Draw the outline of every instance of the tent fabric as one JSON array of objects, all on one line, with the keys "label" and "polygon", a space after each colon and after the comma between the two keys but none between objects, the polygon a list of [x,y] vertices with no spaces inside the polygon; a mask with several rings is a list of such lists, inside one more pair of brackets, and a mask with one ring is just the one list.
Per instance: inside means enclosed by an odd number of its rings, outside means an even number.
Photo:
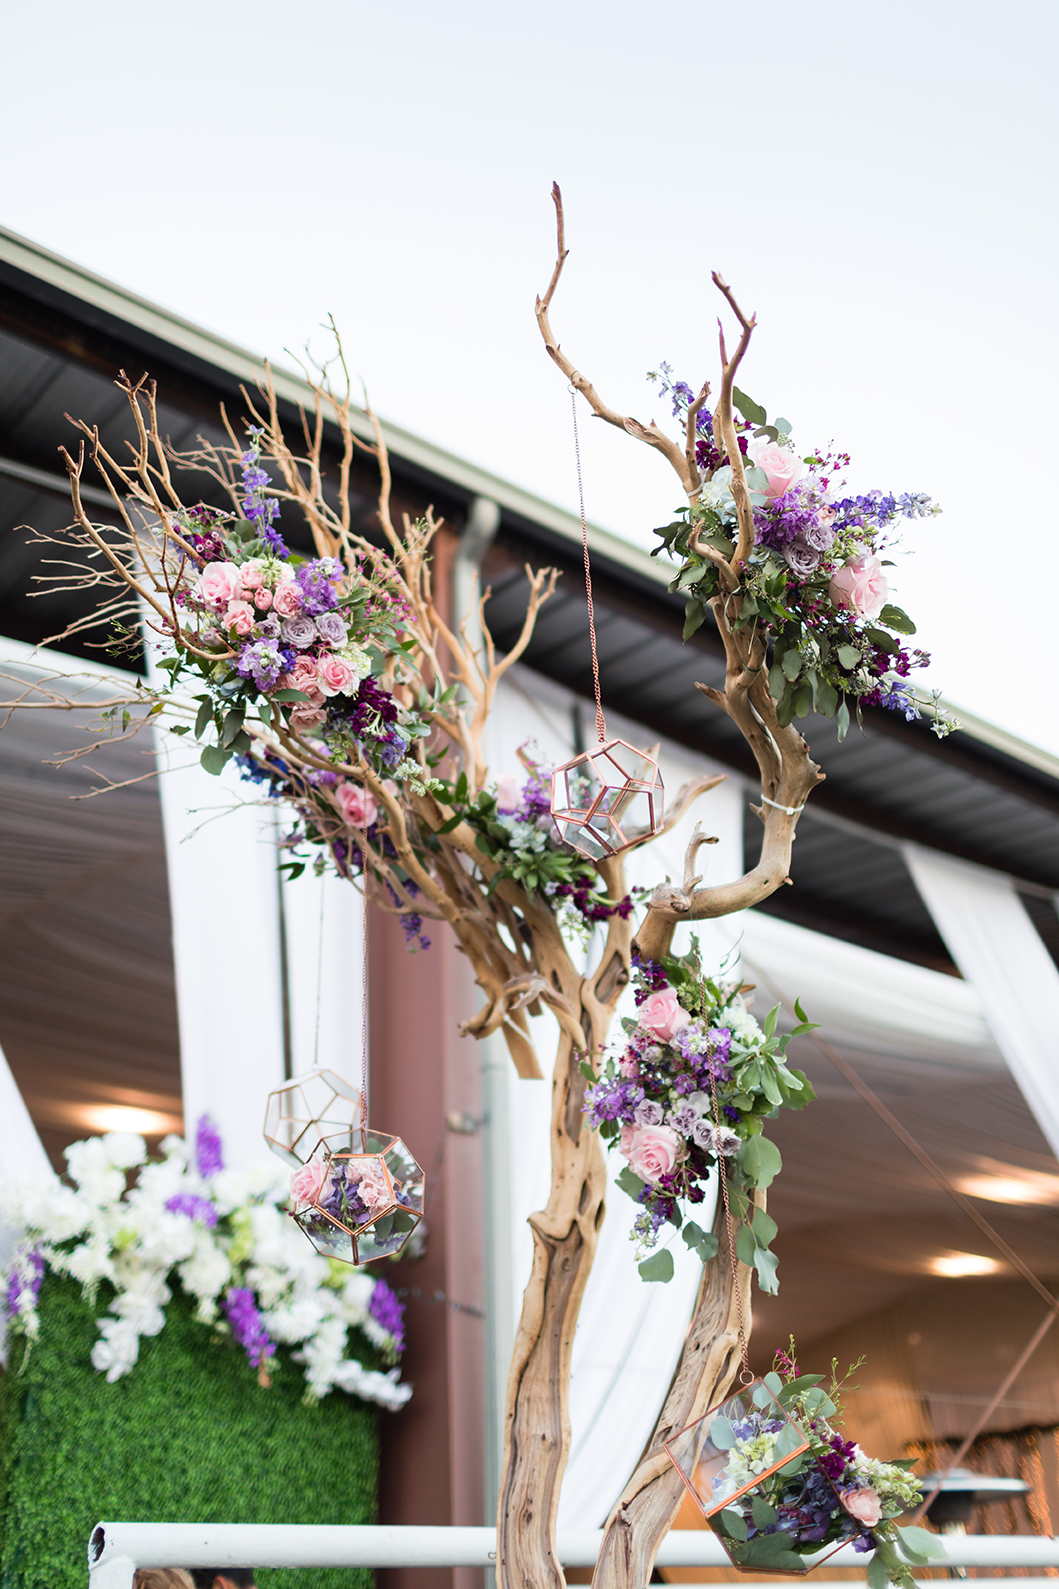
[{"label": "tent fabric", "polygon": [[1059,974],[1016,891],[1012,878],[908,843],[902,849],[915,882],[949,950],[967,983],[974,987],[996,1043],[1053,1151],[1059,1156]]}]

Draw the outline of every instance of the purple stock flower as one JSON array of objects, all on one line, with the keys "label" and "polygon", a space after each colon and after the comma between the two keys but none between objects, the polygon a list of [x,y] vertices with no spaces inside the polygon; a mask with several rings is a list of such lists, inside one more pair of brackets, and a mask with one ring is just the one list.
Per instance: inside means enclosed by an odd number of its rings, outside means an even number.
[{"label": "purple stock flower", "polygon": [[235,1338],[243,1348],[251,1365],[256,1368],[262,1367],[266,1359],[275,1355],[276,1345],[269,1337],[252,1291],[248,1288],[232,1287],[226,1294],[224,1308]]},{"label": "purple stock flower", "polygon": [[243,495],[240,502],[245,516],[255,527],[265,548],[281,559],[289,558],[289,553],[278,531],[272,527],[279,513],[279,505],[276,500],[265,496],[265,489],[270,482],[270,476],[259,467],[260,451],[258,439],[262,432],[253,426],[250,430],[251,442],[249,449],[241,455]]},{"label": "purple stock flower", "polygon": [[302,612],[314,618],[336,607],[338,599],[333,583],[341,574],[341,566],[335,558],[325,557],[301,565],[296,572],[296,578],[302,593]]},{"label": "purple stock flower", "polygon": [[224,1169],[221,1138],[211,1117],[207,1114],[203,1114],[198,1121],[196,1133],[196,1164],[199,1175],[205,1179]]},{"label": "purple stock flower", "polygon": [[24,1284],[17,1267],[12,1270],[8,1283],[5,1301],[6,1314],[8,1318],[15,1318],[23,1312],[22,1299],[28,1293],[32,1305],[35,1305],[45,1275],[45,1260],[39,1252],[34,1250],[25,1255],[23,1262],[27,1261],[32,1271],[28,1284]]},{"label": "purple stock flower", "polygon": [[176,1193],[168,1199],[165,1206],[171,1212],[182,1214],[193,1220],[200,1220],[211,1229],[217,1225],[219,1216],[216,1208],[210,1200],[190,1193]]},{"label": "purple stock flower", "polygon": [[265,691],[274,687],[285,668],[285,661],[282,651],[274,640],[263,640],[245,645],[236,664],[236,671],[245,677],[251,677],[259,690]]},{"label": "purple stock flower", "polygon": [[369,1312],[379,1325],[393,1336],[395,1349],[399,1352],[403,1351],[405,1343],[404,1324],[404,1307],[396,1295],[384,1280],[380,1278],[376,1282],[369,1304]]}]

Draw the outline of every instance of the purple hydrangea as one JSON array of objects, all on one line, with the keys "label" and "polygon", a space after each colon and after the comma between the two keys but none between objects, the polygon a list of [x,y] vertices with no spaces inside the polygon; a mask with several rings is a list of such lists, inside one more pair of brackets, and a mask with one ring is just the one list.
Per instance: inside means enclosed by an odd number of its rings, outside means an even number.
[{"label": "purple hydrangea", "polygon": [[276,1346],[269,1336],[252,1290],[247,1288],[233,1287],[227,1292],[224,1303],[224,1309],[236,1340],[243,1348],[251,1365],[256,1368],[262,1367],[265,1361],[275,1354]]},{"label": "purple hydrangea", "polygon": [[404,1306],[386,1282],[381,1278],[376,1281],[369,1304],[369,1312],[379,1325],[392,1335],[396,1352],[403,1352],[405,1344],[404,1321]]},{"label": "purple hydrangea", "polygon": [[211,1229],[218,1224],[218,1211],[210,1200],[190,1193],[176,1193],[168,1199],[165,1206],[171,1212],[182,1214],[193,1220],[199,1220]]},{"label": "purple hydrangea", "polygon": [[16,1267],[9,1276],[5,1302],[6,1314],[8,1318],[15,1318],[23,1312],[23,1297],[28,1295],[31,1300],[31,1305],[35,1306],[42,1284],[46,1267],[44,1258],[38,1251],[34,1250],[25,1255],[24,1262],[28,1262],[32,1272],[26,1284]]},{"label": "purple hydrangea", "polygon": [[196,1132],[196,1164],[199,1175],[205,1179],[224,1169],[221,1138],[211,1117],[204,1113],[199,1119]]},{"label": "purple hydrangea", "polygon": [[265,691],[274,687],[286,667],[284,655],[276,641],[267,639],[247,644],[243,649],[236,664],[236,671],[245,677],[251,677],[259,690]]}]

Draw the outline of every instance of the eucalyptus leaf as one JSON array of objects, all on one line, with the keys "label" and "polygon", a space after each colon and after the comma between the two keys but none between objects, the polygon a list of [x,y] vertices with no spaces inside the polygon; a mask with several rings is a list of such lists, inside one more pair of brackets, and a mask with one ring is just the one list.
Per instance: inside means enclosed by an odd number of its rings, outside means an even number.
[{"label": "eucalyptus leaf", "polygon": [[927,1559],[944,1559],[947,1555],[947,1549],[938,1536],[925,1529],[918,1527],[900,1527],[896,1529],[899,1545],[906,1555],[913,1553]]},{"label": "eucalyptus leaf", "polygon": [[273,692],[270,697],[271,700],[286,703],[304,702],[312,705],[311,698],[302,691],[294,689],[283,689]]},{"label": "eucalyptus leaf", "polygon": [[783,1382],[781,1376],[774,1371],[770,1371],[763,1376],[763,1382],[772,1394],[774,1396],[778,1397],[783,1388]]},{"label": "eucalyptus leaf", "polygon": [[799,677],[803,666],[803,659],[800,653],[792,647],[784,652],[780,663],[781,669],[786,679],[793,681]]},{"label": "eucalyptus leaf", "polygon": [[222,771],[231,757],[232,752],[219,746],[207,746],[201,751],[200,762],[205,771],[211,775],[218,776]]},{"label": "eucalyptus leaf", "polygon": [[774,1239],[778,1231],[778,1227],[776,1223],[767,1213],[764,1209],[757,1208],[753,1216],[752,1227],[755,1238],[761,1245],[768,1246]]},{"label": "eucalyptus leaf", "polygon": [[782,1167],[782,1159],[779,1150],[773,1142],[761,1135],[755,1135],[746,1142],[740,1152],[739,1159],[744,1173],[753,1185],[764,1188],[769,1186]]},{"label": "eucalyptus leaf", "polygon": [[917,632],[915,624],[901,608],[888,603],[881,610],[879,614],[879,621],[897,632],[908,635],[913,635]]},{"label": "eucalyptus leaf", "polygon": [[644,1281],[668,1283],[673,1277],[674,1271],[674,1264],[672,1255],[668,1249],[662,1249],[641,1262],[638,1266],[639,1274]]},{"label": "eucalyptus leaf", "polygon": [[800,718],[806,717],[812,705],[812,688],[808,682],[804,682],[795,689],[793,701],[794,715]]},{"label": "eucalyptus leaf", "polygon": [[877,1552],[867,1564],[867,1581],[868,1589],[886,1589],[890,1581],[889,1567]]},{"label": "eucalyptus leaf", "polygon": [[729,1536],[746,1543],[748,1536],[748,1530],[747,1525],[741,1514],[730,1507],[719,1514],[719,1518]]},{"label": "eucalyptus leaf", "polygon": [[779,1289],[777,1275],[778,1259],[774,1253],[764,1248],[757,1248],[754,1255],[754,1262],[757,1269],[759,1285],[765,1293],[773,1295],[777,1294]]},{"label": "eucalyptus leaf", "polygon": [[196,739],[200,739],[208,726],[213,721],[213,708],[211,700],[205,699],[199,707],[196,717],[194,731]]},{"label": "eucalyptus leaf", "polygon": [[617,1176],[616,1181],[619,1188],[634,1200],[638,1201],[646,1183],[635,1174],[627,1164]]},{"label": "eucalyptus leaf", "polygon": [[712,1421],[708,1436],[709,1442],[718,1450],[726,1451],[732,1449],[736,1442],[736,1437],[730,1421],[722,1414],[718,1414]]},{"label": "eucalyptus leaf", "polygon": [[848,732],[850,721],[849,709],[844,698],[838,708],[836,715],[839,742],[843,741]]},{"label": "eucalyptus leaf", "polygon": [[775,426],[782,435],[790,435],[793,430],[793,423],[784,417],[777,417],[774,421]]},{"label": "eucalyptus leaf", "polygon": [[779,1514],[766,1500],[755,1495],[751,1500],[751,1509],[755,1525],[758,1529],[762,1529],[776,1522]]},{"label": "eucalyptus leaf", "polygon": [[685,642],[701,627],[705,620],[706,614],[706,608],[701,600],[693,599],[687,605],[682,637]]},{"label": "eucalyptus leaf", "polygon": [[764,425],[767,421],[767,414],[766,410],[737,388],[733,387],[732,396],[733,404],[745,420],[756,425]]},{"label": "eucalyptus leaf", "polygon": [[858,648],[849,644],[842,644],[837,649],[836,655],[841,666],[847,670],[852,670],[859,662],[861,658],[861,652]]}]

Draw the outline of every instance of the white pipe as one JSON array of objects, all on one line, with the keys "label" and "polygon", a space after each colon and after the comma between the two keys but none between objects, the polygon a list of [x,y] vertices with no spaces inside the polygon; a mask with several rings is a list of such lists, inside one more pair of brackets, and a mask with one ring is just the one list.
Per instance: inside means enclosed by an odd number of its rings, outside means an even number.
[{"label": "white pipe", "polygon": [[[92,1589],[128,1589],[134,1567],[455,1567],[490,1567],[495,1565],[496,1529],[485,1527],[435,1527],[303,1525],[242,1525],[102,1522],[94,1529],[88,1550]],[[946,1558],[938,1566],[1035,1568],[1059,1566],[1059,1540],[1049,1536],[945,1536]],[[661,1567],[721,1567],[729,1565],[718,1538],[707,1530],[672,1530],[662,1543],[657,1558]],[[594,1566],[603,1537],[602,1530],[563,1530],[557,1538],[560,1562],[571,1567]],[[846,1546],[827,1559],[831,1566],[864,1569],[871,1558]]]}]

